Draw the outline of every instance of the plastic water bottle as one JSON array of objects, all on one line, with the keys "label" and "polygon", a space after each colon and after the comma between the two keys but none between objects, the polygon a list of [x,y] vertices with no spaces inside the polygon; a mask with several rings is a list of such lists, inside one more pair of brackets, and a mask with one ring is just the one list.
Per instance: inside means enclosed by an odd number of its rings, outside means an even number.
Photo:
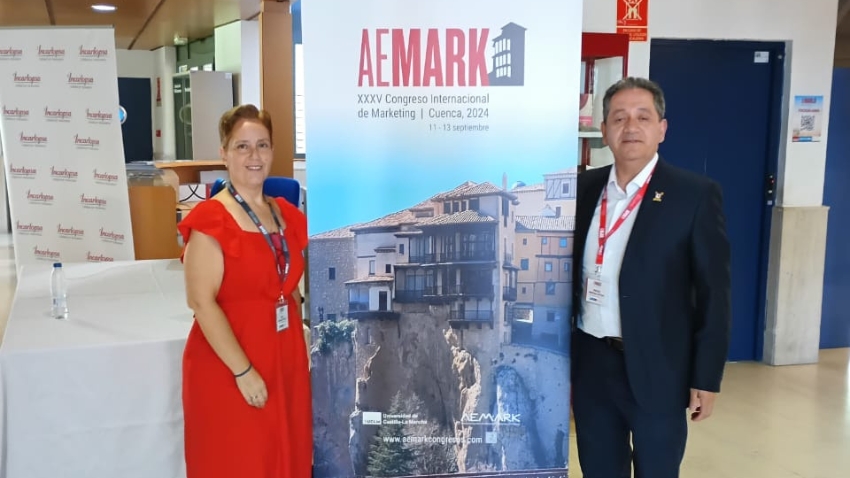
[{"label": "plastic water bottle", "polygon": [[57,319],[68,319],[67,290],[67,281],[61,263],[54,263],[51,275],[51,297],[52,301],[51,316]]}]

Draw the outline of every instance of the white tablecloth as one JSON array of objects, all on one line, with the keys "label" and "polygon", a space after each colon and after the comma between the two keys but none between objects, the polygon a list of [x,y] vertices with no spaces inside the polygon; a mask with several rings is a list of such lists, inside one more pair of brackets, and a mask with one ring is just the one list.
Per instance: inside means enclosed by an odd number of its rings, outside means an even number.
[{"label": "white tablecloth", "polygon": [[69,321],[49,318],[50,299],[49,292],[51,265],[24,267],[19,276],[17,289],[0,352],[0,478],[55,478],[60,477],[101,478],[184,478],[181,360],[185,340],[192,323],[192,311],[186,306],[182,264],[175,260],[87,264],[67,264],[64,271],[69,280]]}]

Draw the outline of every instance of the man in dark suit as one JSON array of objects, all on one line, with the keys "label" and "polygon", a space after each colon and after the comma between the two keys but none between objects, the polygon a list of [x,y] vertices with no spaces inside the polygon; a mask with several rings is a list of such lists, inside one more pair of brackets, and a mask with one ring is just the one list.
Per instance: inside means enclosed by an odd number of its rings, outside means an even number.
[{"label": "man in dark suit", "polygon": [[722,379],[728,348],[731,310],[730,289],[730,248],[726,234],[720,187],[710,179],[672,166],[658,156],[658,147],[666,135],[665,102],[660,87],[647,79],[625,78],[607,90],[603,104],[602,134],[615,159],[613,166],[589,170],[579,175],[574,256],[574,299],[572,360],[573,406],[580,466],[586,478],[618,478],[631,476],[632,464],[638,478],[678,478],[686,444],[688,409],[693,422],[710,417]]}]

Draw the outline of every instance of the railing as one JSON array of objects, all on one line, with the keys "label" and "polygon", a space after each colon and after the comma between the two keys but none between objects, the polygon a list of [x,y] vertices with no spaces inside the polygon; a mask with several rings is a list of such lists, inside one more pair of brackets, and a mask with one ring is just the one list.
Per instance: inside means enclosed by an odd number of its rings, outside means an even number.
[{"label": "railing", "polygon": [[349,302],[349,311],[353,312],[364,311],[368,311],[369,309],[369,303],[367,302]]},{"label": "railing", "polygon": [[421,263],[425,264],[432,263],[460,262],[473,261],[496,261],[497,251],[493,250],[476,250],[472,251],[451,251],[418,255],[419,256],[410,256],[409,263]]},{"label": "railing", "polygon": [[461,284],[446,284],[439,286],[431,286],[425,288],[425,296],[493,296],[493,287],[489,283],[483,286],[476,284],[477,285]]},{"label": "railing", "polygon": [[492,322],[494,317],[493,311],[487,310],[473,310],[469,311],[450,311],[450,320],[454,321],[477,322]]},{"label": "railing", "polygon": [[395,290],[395,302],[404,303],[417,302],[422,300],[425,294],[425,290]]},{"label": "railing", "polygon": [[505,253],[504,256],[504,263],[507,265],[512,265],[513,263],[514,256],[510,253]]},{"label": "railing", "polygon": [[513,287],[509,287],[505,286],[507,287],[503,287],[503,300],[508,301],[516,301],[518,296],[517,292],[517,288]]},{"label": "railing", "polygon": [[429,263],[428,259],[433,255],[425,254],[420,254],[411,254],[409,257],[408,262],[413,264]]}]

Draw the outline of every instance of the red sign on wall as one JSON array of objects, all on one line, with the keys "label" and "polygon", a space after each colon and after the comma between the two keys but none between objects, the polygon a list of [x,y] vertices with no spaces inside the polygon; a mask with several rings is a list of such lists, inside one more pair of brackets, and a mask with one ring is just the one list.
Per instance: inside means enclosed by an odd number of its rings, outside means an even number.
[{"label": "red sign on wall", "polygon": [[617,0],[617,33],[628,34],[632,42],[645,42],[648,38],[648,6],[649,0]]}]

